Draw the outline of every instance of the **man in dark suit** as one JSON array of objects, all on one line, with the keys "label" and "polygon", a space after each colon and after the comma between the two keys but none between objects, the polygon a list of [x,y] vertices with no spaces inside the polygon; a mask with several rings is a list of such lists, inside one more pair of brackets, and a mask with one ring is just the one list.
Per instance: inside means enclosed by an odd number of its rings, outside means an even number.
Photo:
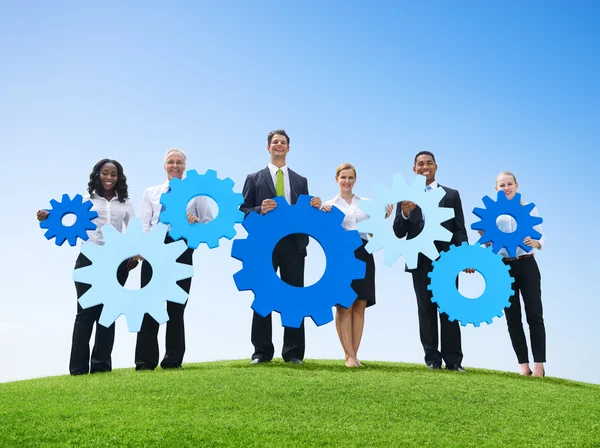
[{"label": "man in dark suit", "polygon": [[[441,352],[438,348],[438,327],[437,318],[438,314],[437,305],[431,301],[432,294],[427,288],[430,280],[427,276],[432,268],[432,261],[423,254],[419,254],[417,269],[405,269],[412,274],[414,289],[417,300],[419,321],[420,337],[425,353],[425,363],[433,370],[440,370],[443,360],[448,370],[464,371],[461,365],[463,357],[461,346],[461,335],[458,321],[450,322],[446,313],[439,314],[441,334]],[[434,154],[428,151],[421,151],[415,157],[413,171],[418,174],[426,177],[426,190],[440,187],[447,192],[440,202],[439,207],[454,208],[454,218],[441,224],[453,234],[450,242],[434,241],[438,252],[447,251],[451,245],[460,245],[468,239],[465,227],[462,206],[458,191],[446,187],[441,187],[435,179],[437,169]],[[420,207],[413,202],[405,201],[397,205],[396,215],[393,226],[394,232],[398,238],[414,238],[422,231],[424,224],[424,218]],[[472,274],[472,268],[465,271]]]},{"label": "man in dark suit", "polygon": [[[264,215],[276,208],[277,204],[272,198],[283,195],[287,202],[292,205],[297,202],[299,195],[308,194],[308,180],[286,167],[286,157],[290,149],[290,138],[284,130],[274,130],[269,133],[267,149],[270,154],[270,163],[266,168],[255,173],[248,175],[243,188],[244,204],[239,208],[247,215],[253,211]],[[304,287],[304,273],[306,250],[309,241],[307,234],[292,234],[281,239],[274,249],[272,257],[274,270],[279,269],[281,279],[291,286]],[[252,364],[272,361],[274,348],[272,341],[272,323],[271,314],[265,317],[254,312],[252,325],[251,340],[255,348],[252,358]],[[301,364],[304,357],[305,347],[304,322],[298,329],[285,327],[282,357],[286,362]],[[321,201],[317,196],[311,199],[310,206],[321,208]]]}]

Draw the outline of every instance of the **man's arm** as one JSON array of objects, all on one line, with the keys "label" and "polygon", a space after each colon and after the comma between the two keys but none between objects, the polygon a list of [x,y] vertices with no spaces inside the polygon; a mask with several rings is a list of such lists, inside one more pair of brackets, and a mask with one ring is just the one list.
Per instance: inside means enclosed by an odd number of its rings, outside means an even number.
[{"label": "man's arm", "polygon": [[456,195],[456,199],[454,202],[454,214],[455,214],[453,230],[452,244],[459,246],[464,242],[468,242],[468,237],[466,231],[464,219],[464,215],[461,201],[459,193],[455,189]]},{"label": "man's arm", "polygon": [[150,231],[152,226],[153,210],[153,205],[150,198],[149,189],[146,189],[143,193],[142,201],[141,206],[141,221],[144,232]]},{"label": "man's arm", "polygon": [[408,218],[404,217],[402,210],[402,203],[398,203],[396,206],[396,213],[395,218],[393,224],[393,230],[395,234],[398,238],[402,238],[406,236],[412,228],[417,230],[410,233],[418,233],[422,228],[423,223],[422,222],[421,215],[416,207],[412,210],[408,216]]},{"label": "man's arm", "polygon": [[252,175],[248,175],[245,182],[242,193],[244,198],[244,203],[240,206],[240,210],[247,216],[251,211],[255,211],[256,213],[261,214],[261,207],[262,203],[256,204],[255,185],[255,180]]}]

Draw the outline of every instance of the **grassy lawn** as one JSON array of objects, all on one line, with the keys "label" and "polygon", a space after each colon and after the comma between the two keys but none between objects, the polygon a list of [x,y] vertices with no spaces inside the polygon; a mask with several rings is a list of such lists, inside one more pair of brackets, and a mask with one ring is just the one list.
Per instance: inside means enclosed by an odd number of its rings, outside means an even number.
[{"label": "grassy lawn", "polygon": [[303,366],[289,365],[279,361],[252,366],[245,360],[185,365],[183,369],[175,371],[136,372],[130,368],[109,373],[74,377],[64,376],[0,384],[0,447],[87,446],[117,446],[140,447],[158,446],[199,447],[222,446],[326,447],[351,446],[546,446],[600,447],[600,386],[549,378],[540,379],[471,368],[468,374],[429,370],[425,367],[410,364],[369,362],[362,369],[346,369],[340,361],[307,361]]}]

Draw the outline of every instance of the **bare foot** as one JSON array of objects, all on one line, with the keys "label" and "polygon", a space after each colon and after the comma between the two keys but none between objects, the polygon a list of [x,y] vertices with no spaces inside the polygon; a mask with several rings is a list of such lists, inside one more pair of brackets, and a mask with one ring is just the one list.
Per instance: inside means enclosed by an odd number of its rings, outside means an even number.
[{"label": "bare foot", "polygon": [[522,363],[524,364],[520,364],[520,375],[523,376],[530,376],[532,373],[528,363]]},{"label": "bare foot", "polygon": [[348,358],[350,359],[346,360],[346,367],[359,367],[359,364],[357,359],[353,358]]},{"label": "bare foot", "polygon": [[543,363],[539,363],[535,362],[534,365],[532,376],[537,377],[541,377],[545,376],[544,364]]}]

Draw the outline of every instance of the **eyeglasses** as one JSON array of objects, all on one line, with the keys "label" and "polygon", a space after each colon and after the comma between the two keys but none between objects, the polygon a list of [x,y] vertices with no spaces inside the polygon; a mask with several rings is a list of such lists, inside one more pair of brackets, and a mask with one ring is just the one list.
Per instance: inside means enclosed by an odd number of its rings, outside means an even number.
[{"label": "eyeglasses", "polygon": [[175,161],[171,159],[167,160],[166,164],[170,166],[174,165],[181,166],[185,165],[185,162],[181,160],[177,160]]}]

